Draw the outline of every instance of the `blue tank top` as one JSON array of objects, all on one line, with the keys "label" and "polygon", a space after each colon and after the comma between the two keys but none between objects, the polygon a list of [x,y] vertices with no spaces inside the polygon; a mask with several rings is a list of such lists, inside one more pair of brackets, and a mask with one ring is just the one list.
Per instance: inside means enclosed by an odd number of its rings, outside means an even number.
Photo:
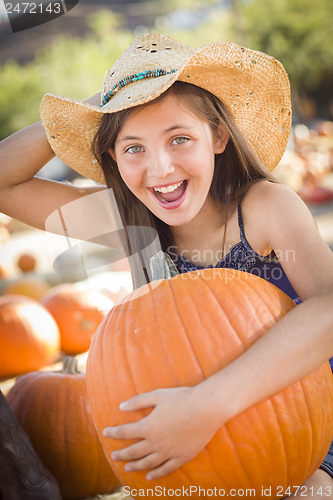
[{"label": "blue tank top", "polygon": [[[206,267],[227,268],[234,269],[251,273],[256,275],[268,281],[278,287],[285,293],[297,304],[302,302],[293,288],[286,275],[281,264],[275,255],[271,254],[267,256],[262,256],[256,253],[251,246],[246,238],[244,230],[241,208],[241,203],[238,206],[238,221],[240,233],[240,241],[231,248],[227,255],[220,260],[215,266],[211,265]],[[178,256],[175,263],[179,273],[183,273],[204,268],[204,266],[197,265],[187,260],[182,256]]]}]

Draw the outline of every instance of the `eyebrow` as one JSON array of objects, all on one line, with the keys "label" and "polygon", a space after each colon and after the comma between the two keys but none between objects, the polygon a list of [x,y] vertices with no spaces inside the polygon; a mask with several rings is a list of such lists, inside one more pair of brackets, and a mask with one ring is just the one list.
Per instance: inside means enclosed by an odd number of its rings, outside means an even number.
[{"label": "eyebrow", "polygon": [[[163,131],[163,133],[167,133],[178,129],[189,129],[193,128],[187,125],[181,125],[176,124],[178,125],[174,125]],[[138,141],[142,141],[143,139],[143,138],[135,136],[124,136],[124,137],[119,139],[117,142],[134,141],[132,140]]]}]

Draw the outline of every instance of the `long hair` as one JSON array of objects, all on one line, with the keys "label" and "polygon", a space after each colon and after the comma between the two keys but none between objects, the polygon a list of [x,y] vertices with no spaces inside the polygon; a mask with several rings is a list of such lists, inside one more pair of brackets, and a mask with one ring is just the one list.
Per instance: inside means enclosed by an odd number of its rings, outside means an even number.
[{"label": "long hair", "polygon": [[[239,130],[226,106],[214,95],[203,89],[188,83],[176,81],[171,87],[157,98],[150,102],[155,103],[169,95],[173,95],[186,105],[191,112],[208,123],[215,132],[222,122],[231,136],[223,153],[215,155],[215,164],[212,182],[209,193],[217,206],[223,208],[225,216],[223,248],[224,247],[227,223],[231,211],[244,197],[251,185],[261,179],[267,179],[274,182],[274,178],[261,162],[255,152]],[[101,123],[93,141],[92,149],[103,170],[107,186],[113,190],[124,228],[140,228],[135,238],[127,238],[124,243],[129,251],[128,255],[139,254],[152,240],[150,227],[156,230],[162,250],[167,252],[169,248],[173,245],[172,236],[169,226],[155,216],[141,201],[137,199],[124,182],[121,177],[115,161],[108,152],[114,148],[118,134],[131,114],[150,104],[151,103],[127,109],[111,114],[104,114]],[[146,272],[138,269],[132,269],[134,288],[150,280]]]}]

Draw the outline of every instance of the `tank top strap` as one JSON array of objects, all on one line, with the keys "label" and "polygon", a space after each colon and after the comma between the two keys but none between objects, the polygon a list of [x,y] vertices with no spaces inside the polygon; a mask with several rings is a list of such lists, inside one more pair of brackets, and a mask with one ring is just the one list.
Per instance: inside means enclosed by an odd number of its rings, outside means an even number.
[{"label": "tank top strap", "polygon": [[247,242],[245,235],[243,222],[242,215],[241,206],[241,202],[239,202],[238,207],[238,222],[240,233],[240,237],[242,242]]}]

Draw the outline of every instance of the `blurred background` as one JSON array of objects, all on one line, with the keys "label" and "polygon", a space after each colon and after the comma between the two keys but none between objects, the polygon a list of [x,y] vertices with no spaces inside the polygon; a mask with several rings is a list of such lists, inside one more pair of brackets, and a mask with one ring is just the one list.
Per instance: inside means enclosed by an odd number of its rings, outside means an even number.
[{"label": "blurred background", "polygon": [[[278,178],[298,192],[310,207],[322,236],[333,250],[333,5],[331,0],[218,0],[82,0],[65,15],[37,27],[12,33],[4,5],[0,0],[0,140],[39,119],[38,109],[43,95],[47,92],[79,99],[84,99],[100,90],[105,73],[136,35],[155,31],[168,34],[195,46],[226,40],[233,41],[270,54],[283,63],[291,79],[293,108],[293,127],[287,150],[275,173]],[[112,263],[104,250],[86,247],[84,258],[77,259],[63,251],[63,238],[45,234],[1,215],[0,257],[3,287],[8,281],[16,280],[22,271],[18,261],[22,253],[31,255],[35,258],[34,271],[58,281],[87,278],[86,270],[80,268],[84,259],[89,259],[90,276],[101,271],[127,272],[127,262]],[[59,160],[55,159],[43,168],[40,175],[75,183],[85,182]],[[67,276],[59,276],[54,267],[54,256],[56,252],[67,254],[63,257],[62,270]]]}]

